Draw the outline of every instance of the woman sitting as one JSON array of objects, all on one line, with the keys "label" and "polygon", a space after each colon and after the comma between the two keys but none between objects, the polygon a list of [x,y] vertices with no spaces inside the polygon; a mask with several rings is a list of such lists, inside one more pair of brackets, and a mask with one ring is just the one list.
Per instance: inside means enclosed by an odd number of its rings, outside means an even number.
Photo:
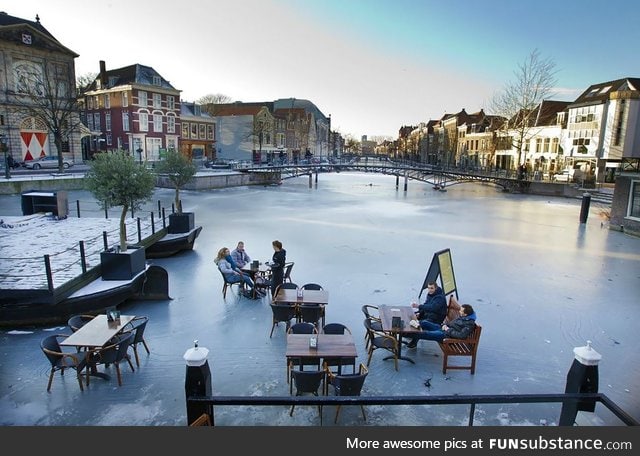
[{"label": "woman sitting", "polygon": [[229,249],[224,247],[219,250],[216,258],[214,261],[224,276],[226,281],[229,283],[237,283],[244,282],[249,288],[250,296],[256,295],[253,290],[254,284],[249,275],[245,274],[232,262]]}]

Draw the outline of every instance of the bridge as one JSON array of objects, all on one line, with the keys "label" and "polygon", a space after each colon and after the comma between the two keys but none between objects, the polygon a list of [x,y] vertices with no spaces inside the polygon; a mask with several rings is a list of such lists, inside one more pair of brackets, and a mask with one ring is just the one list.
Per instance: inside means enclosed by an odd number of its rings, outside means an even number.
[{"label": "bridge", "polygon": [[316,182],[318,173],[331,172],[354,171],[384,174],[396,176],[396,187],[399,187],[400,178],[404,178],[404,186],[406,191],[407,180],[411,179],[431,184],[435,190],[446,191],[447,187],[461,183],[472,182],[494,184],[509,192],[528,192],[531,181],[526,179],[519,179],[515,172],[504,170],[470,170],[454,168],[443,168],[430,165],[417,163],[374,160],[361,160],[352,162],[325,163],[311,164],[289,164],[248,167],[240,170],[249,172],[264,173],[276,173],[280,175],[280,179],[286,179],[304,176],[316,176]]}]

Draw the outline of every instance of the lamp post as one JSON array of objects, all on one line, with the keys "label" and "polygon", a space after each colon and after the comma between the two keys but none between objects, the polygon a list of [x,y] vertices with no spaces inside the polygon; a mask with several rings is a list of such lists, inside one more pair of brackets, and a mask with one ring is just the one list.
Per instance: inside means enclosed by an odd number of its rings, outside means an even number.
[{"label": "lamp post", "polygon": [[8,150],[7,144],[7,139],[5,135],[4,134],[0,134],[0,147],[2,147],[5,170],[5,179],[9,179],[11,178],[10,171],[10,167],[8,162],[8,158],[7,154]]}]

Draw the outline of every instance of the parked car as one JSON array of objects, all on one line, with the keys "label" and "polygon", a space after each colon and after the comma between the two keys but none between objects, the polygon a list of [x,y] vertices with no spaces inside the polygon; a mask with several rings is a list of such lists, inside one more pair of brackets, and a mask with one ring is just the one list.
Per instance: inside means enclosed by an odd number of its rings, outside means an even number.
[{"label": "parked car", "polygon": [[[35,160],[26,160],[23,165],[27,168],[37,170],[42,168],[45,169],[54,169],[58,168],[58,156],[45,156]],[[68,169],[66,168],[72,167],[74,163],[65,158],[63,158],[63,168]]]}]

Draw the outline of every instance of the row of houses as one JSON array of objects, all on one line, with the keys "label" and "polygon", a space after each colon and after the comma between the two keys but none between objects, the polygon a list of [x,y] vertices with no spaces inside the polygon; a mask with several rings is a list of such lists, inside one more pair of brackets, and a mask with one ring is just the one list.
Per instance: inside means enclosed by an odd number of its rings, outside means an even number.
[{"label": "row of houses", "polygon": [[482,110],[470,114],[463,109],[456,113],[445,113],[440,119],[427,121],[416,126],[402,126],[397,141],[388,141],[378,146],[378,151],[396,157],[413,159],[430,164],[468,168],[481,168],[514,169],[521,165],[527,170],[552,175],[566,169],[581,174],[583,179],[601,182],[612,182],[616,171],[640,159],[640,78],[623,78],[590,85],[574,102],[545,100],[528,112],[520,112],[510,119],[486,113]]},{"label": "row of houses", "polygon": [[61,153],[77,162],[90,159],[94,153],[107,150],[124,150],[141,161],[153,162],[161,159],[166,150],[177,150],[194,159],[219,158],[261,162],[274,157],[294,159],[313,156],[326,156],[341,148],[342,139],[338,133],[331,133],[331,117],[324,115],[311,101],[292,98],[264,102],[199,105],[181,100],[180,91],[153,68],[139,63],[116,69],[107,69],[105,61],[100,61],[98,76],[85,87],[77,88],[74,59],[79,55],[60,43],[38,20],[30,21],[0,12],[0,135],[14,159],[21,161]]}]

